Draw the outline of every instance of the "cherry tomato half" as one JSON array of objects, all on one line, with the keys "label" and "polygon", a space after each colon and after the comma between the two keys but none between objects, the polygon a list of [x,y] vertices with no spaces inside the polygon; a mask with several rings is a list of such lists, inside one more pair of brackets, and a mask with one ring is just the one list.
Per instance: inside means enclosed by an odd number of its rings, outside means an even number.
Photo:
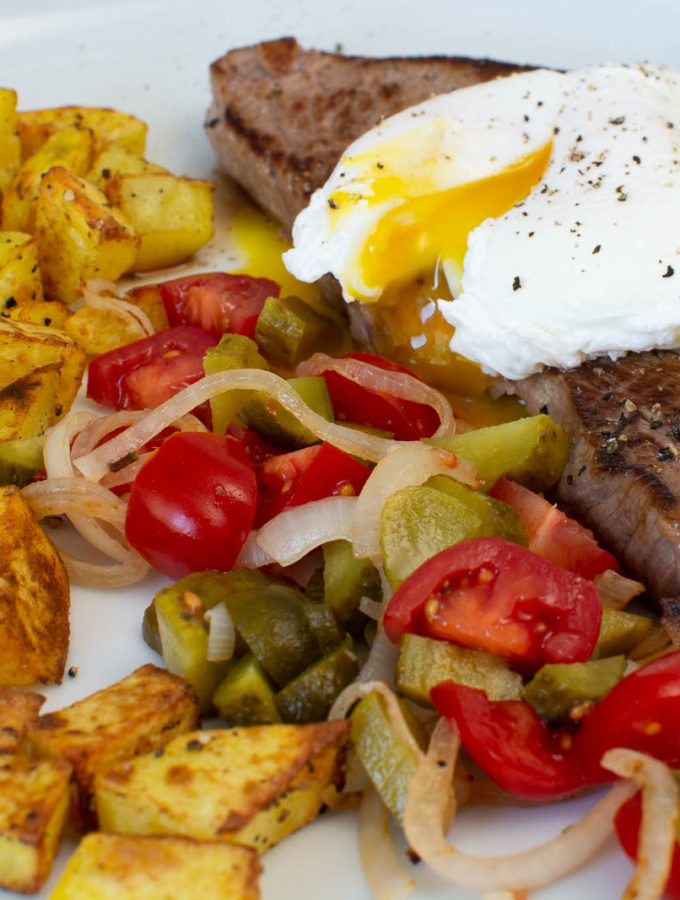
[{"label": "cherry tomato half", "polygon": [[462,745],[472,758],[495,783],[515,796],[533,800],[548,800],[574,793],[586,784],[584,775],[577,759],[570,751],[571,735],[565,730],[553,730],[541,720],[529,704],[522,700],[490,701],[485,692],[448,681],[432,689],[431,696],[437,712],[455,722],[460,734]]},{"label": "cherry tomato half", "polygon": [[169,437],[141,468],[132,486],[126,517],[126,538],[154,568],[176,580],[192,572],[209,569],[230,570],[252,526],[257,502],[256,477],[241,446],[233,437],[202,432],[180,432]]},{"label": "cherry tomato half", "polygon": [[187,324],[197,325],[218,339],[226,332],[237,333],[253,338],[257,319],[267,298],[271,296],[278,297],[281,289],[279,285],[269,279],[240,274],[229,274],[221,272],[214,272],[174,279],[160,284],[160,292],[170,325]]},{"label": "cherry tomato half", "polygon": [[[364,387],[333,371],[324,373],[336,419],[348,421],[392,432],[396,440],[414,440],[431,436],[439,425],[438,414],[428,405],[396,398],[386,393]],[[360,352],[348,354],[345,358],[360,360],[388,371],[401,372],[413,375],[408,369],[376,355]]]},{"label": "cherry tomato half", "polygon": [[596,704],[582,723],[576,738],[575,745],[592,780],[601,782],[612,781],[615,776],[600,767],[600,760],[607,750],[614,747],[625,747],[649,754],[675,768],[680,767],[680,650],[663,656],[641,667],[621,680],[607,695]]},{"label": "cherry tomato half", "polygon": [[384,615],[384,628],[390,640],[396,643],[405,632],[448,640],[456,644],[487,650],[509,659],[524,671],[530,671],[545,663],[574,662],[589,659],[598,637],[601,619],[601,600],[591,583],[549,562],[526,548],[499,538],[476,538],[451,546],[425,562],[403,582],[391,599]]},{"label": "cherry tomato half", "polygon": [[[638,792],[618,809],[614,819],[617,836],[624,851],[632,861],[636,861],[640,826],[642,813],[641,802],[641,793]],[[680,847],[677,837],[672,859],[671,868],[664,892],[664,896],[673,900],[680,900]]]},{"label": "cherry tomato half", "polygon": [[518,510],[522,524],[527,531],[530,549],[554,563],[590,580],[608,569],[620,572],[620,566],[613,555],[599,546],[592,532],[566,515],[536,493],[502,475],[490,492],[490,496],[502,501]]},{"label": "cherry tomato half", "polygon": [[215,339],[201,329],[191,326],[179,326],[160,331],[148,337],[105,353],[93,359],[89,364],[87,396],[105,406],[120,409],[138,409],[153,408],[204,376],[203,357],[208,348],[216,344]]}]

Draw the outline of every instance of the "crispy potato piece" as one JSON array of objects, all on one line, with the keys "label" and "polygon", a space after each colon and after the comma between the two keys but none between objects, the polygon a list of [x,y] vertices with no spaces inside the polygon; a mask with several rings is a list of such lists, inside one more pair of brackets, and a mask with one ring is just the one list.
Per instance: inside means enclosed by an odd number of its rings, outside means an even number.
[{"label": "crispy potato piece", "polygon": [[120,209],[141,236],[140,250],[131,269],[136,272],[169,267],[185,261],[210,240],[214,232],[213,182],[184,178],[168,174],[147,173],[138,175],[130,174],[116,175],[109,179],[105,191],[110,202]]},{"label": "crispy potato piece", "polygon": [[95,802],[101,830],[122,833],[181,834],[203,839],[221,839],[251,846],[261,853],[291,833],[314,819],[322,806],[322,792],[330,785],[342,784],[345,748],[349,735],[349,722],[333,721],[301,726],[279,724],[223,730],[199,731],[174,739],[161,754],[148,754],[100,772],[95,781]]},{"label": "crispy potato piece", "polygon": [[35,210],[43,177],[53,166],[63,166],[76,175],[83,175],[89,167],[94,137],[90,131],[73,128],[67,128],[52,135],[39,151],[25,161],[15,178],[3,195],[3,229],[8,230],[33,232]]},{"label": "crispy potato piece", "polygon": [[0,311],[5,311],[21,304],[43,300],[42,284],[38,264],[38,255],[37,244],[31,235],[24,232],[2,231],[0,235]]},{"label": "crispy potato piece", "polygon": [[131,267],[137,256],[139,237],[120,211],[113,208],[99,189],[77,177],[60,165],[49,170],[41,182],[35,217],[35,231],[45,292],[51,298],[70,304],[77,299],[79,289],[85,281],[95,278],[116,280]]},{"label": "crispy potato piece", "polygon": [[84,307],[73,314],[63,326],[65,333],[79,344],[91,356],[98,355],[146,337],[146,333],[140,324],[133,320],[131,316],[108,309]]},{"label": "crispy potato piece", "polygon": [[62,332],[55,329],[0,318],[0,388],[4,387],[13,380],[33,372],[40,367],[56,363],[60,368],[59,390],[55,402],[58,407],[55,411],[59,416],[65,414],[70,408],[80,387],[87,359],[85,351]]},{"label": "crispy potato piece", "polygon": [[4,191],[9,185],[19,170],[21,163],[21,146],[18,134],[17,105],[17,94],[13,89],[0,88],[0,191]]},{"label": "crispy potato piece", "polygon": [[57,421],[62,410],[56,399],[60,392],[60,370],[58,364],[52,364],[38,368],[33,372],[23,376],[0,390],[0,441],[21,440],[42,435],[50,425]]},{"label": "crispy potato piece", "polygon": [[127,292],[125,296],[125,300],[138,306],[149,318],[155,330],[159,331],[169,327],[168,319],[162,299],[160,289],[157,284],[147,284],[135,288]]},{"label": "crispy potato piece", "polygon": [[68,577],[58,552],[36,520],[21,492],[14,485],[0,489],[0,520],[4,524],[0,533],[0,657],[0,684],[18,686],[61,681],[66,663],[70,630],[69,623],[70,593]]},{"label": "crispy potato piece", "polygon": [[62,760],[33,760],[17,755],[0,755],[0,888],[28,893],[37,892],[49,874],[59,845],[69,806],[71,766]]},{"label": "crispy potato piece", "polygon": [[120,174],[140,174],[150,172],[163,173],[167,174],[168,170],[143,158],[117,141],[107,141],[96,146],[90,170],[86,176],[87,180],[97,185],[101,190],[105,190],[106,185],[111,177]]},{"label": "crispy potato piece", "polygon": [[12,753],[16,751],[23,737],[29,723],[35,720],[45,699],[41,694],[21,688],[0,686],[0,754]]},{"label": "crispy potato piece", "polygon": [[259,860],[257,854],[249,848],[220,841],[199,841],[184,837],[170,836],[137,836],[91,833],[83,838],[49,900],[58,900],[163,900],[170,897],[180,897],[184,900],[257,900],[259,896]]},{"label": "crispy potato piece", "polygon": [[138,669],[126,678],[59,711],[42,715],[26,730],[25,749],[33,755],[64,758],[73,765],[79,797],[80,814],[85,822],[89,820],[90,795],[95,774],[102,768],[107,769],[120,760],[160,749],[171,739],[197,727],[199,720],[198,703],[190,684],[151,663]]},{"label": "crispy potato piece", "polygon": [[18,129],[23,159],[29,157],[41,148],[47,139],[57,131],[69,127],[75,127],[91,130],[100,141],[118,141],[135,154],[142,156],[145,150],[147,125],[135,116],[107,108],[67,106],[55,108],[18,112]]},{"label": "crispy potato piece", "polygon": [[63,330],[65,322],[73,313],[67,306],[59,301],[35,300],[12,307],[1,315],[12,321],[21,322],[42,327]]}]

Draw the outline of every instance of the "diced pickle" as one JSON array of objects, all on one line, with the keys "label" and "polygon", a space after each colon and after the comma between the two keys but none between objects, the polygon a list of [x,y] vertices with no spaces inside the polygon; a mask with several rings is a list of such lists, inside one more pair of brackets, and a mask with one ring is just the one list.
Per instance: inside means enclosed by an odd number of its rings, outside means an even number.
[{"label": "diced pickle", "polygon": [[[315,434],[301,424],[295,416],[263,392],[251,392],[246,402],[240,410],[240,416],[247,426],[257,431],[270,442],[280,447],[291,450],[317,443],[319,439]],[[329,421],[334,421],[333,409],[325,380],[320,376],[287,379],[289,384],[310,408]]]},{"label": "diced pickle", "polygon": [[483,479],[485,488],[490,488],[501,475],[506,474],[512,479],[535,491],[543,491],[555,484],[562,473],[570,454],[570,440],[568,432],[546,415],[541,414],[444,438],[428,439],[428,442],[453,452],[463,458],[475,463],[479,477]]},{"label": "diced pickle", "polygon": [[323,571],[324,591],[324,599],[331,608],[340,623],[351,630],[361,628],[365,617],[359,612],[360,599],[365,596],[378,601],[381,593],[379,576],[372,562],[367,559],[358,559],[354,557],[351,542],[339,540],[323,544],[324,567]]},{"label": "diced pickle", "polygon": [[465,648],[444,641],[405,633],[400,643],[397,670],[397,689],[402,695],[422,705],[431,707],[430,690],[437,684],[450,679],[460,684],[485,691],[491,701],[522,699],[522,677],[510,668],[507,661],[493,654],[478,650]]},{"label": "diced pickle", "polygon": [[[209,349],[204,356],[203,363],[205,374],[210,375],[234,369],[251,368],[268,370],[269,366],[264,357],[260,354],[256,343],[245,335],[225,334],[216,346]],[[237,390],[219,394],[210,400],[213,426],[213,431],[221,434],[225,433],[227,425],[238,421],[238,414],[249,398],[253,395],[253,391]]]},{"label": "diced pickle", "polygon": [[41,436],[9,441],[0,442],[0,485],[8,485],[12,484],[22,487],[29,483],[37,473],[43,469],[43,448],[45,436]]},{"label": "diced pickle", "polygon": [[324,720],[337,696],[358,674],[359,665],[357,656],[353,649],[351,639],[348,638],[338,647],[307,668],[275,695],[275,703],[283,721],[298,724],[302,724]]},{"label": "diced pickle", "polygon": [[598,640],[593,653],[593,660],[618,654],[626,654],[644,639],[649,636],[655,627],[653,620],[647,617],[605,607],[602,611],[602,620]]},{"label": "diced pickle", "polygon": [[263,353],[274,363],[291,368],[308,357],[316,350],[322,349],[332,355],[340,355],[348,350],[348,335],[336,321],[322,315],[298,297],[291,296],[282,298],[271,297],[267,299],[257,321],[255,338]]},{"label": "diced pickle", "polygon": [[219,715],[231,726],[270,724],[282,721],[274,702],[274,690],[265,672],[252,654],[248,653],[230,667],[213,694],[213,703]]},{"label": "diced pickle", "polygon": [[142,637],[149,647],[160,655],[162,655],[162,648],[156,611],[153,600],[146,608],[143,615],[142,626]]},{"label": "diced pickle", "polygon": [[312,600],[306,595],[300,595],[300,601],[315,638],[319,656],[325,655],[340,644],[346,636],[340,627],[331,607],[322,600]]},{"label": "diced pickle", "polygon": [[544,665],[524,688],[525,698],[533,707],[539,715],[552,721],[560,721],[568,718],[573,710],[583,704],[599,700],[609,692],[623,677],[626,661],[624,655],[578,663]]}]

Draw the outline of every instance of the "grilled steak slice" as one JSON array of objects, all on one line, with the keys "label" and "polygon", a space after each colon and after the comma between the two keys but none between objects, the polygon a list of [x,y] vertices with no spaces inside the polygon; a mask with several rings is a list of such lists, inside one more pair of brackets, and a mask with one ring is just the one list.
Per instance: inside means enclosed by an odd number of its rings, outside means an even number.
[{"label": "grilled steak slice", "polygon": [[551,370],[507,386],[525,400],[531,414],[544,411],[569,430],[575,438],[571,457],[557,488],[559,497],[580,522],[588,525],[634,576],[648,585],[648,593],[656,598],[680,596],[680,354],[670,351],[634,353],[616,361],[602,357],[565,372]]},{"label": "grilled steak slice", "polygon": [[310,194],[325,181],[348,145],[382,119],[438,93],[443,93],[527,68],[488,60],[453,57],[392,58],[382,59],[346,56],[301,48],[294,38],[285,38],[231,51],[211,65],[211,79],[214,101],[207,115],[206,130],[222,170],[241,184],[259,205],[290,230],[295,217],[307,204]]}]

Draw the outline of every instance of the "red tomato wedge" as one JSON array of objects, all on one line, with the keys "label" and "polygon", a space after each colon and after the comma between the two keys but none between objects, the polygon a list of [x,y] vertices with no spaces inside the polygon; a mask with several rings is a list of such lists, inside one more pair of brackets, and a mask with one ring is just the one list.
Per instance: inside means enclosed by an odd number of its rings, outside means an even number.
[{"label": "red tomato wedge", "polygon": [[154,568],[172,578],[178,579],[192,572],[210,569],[225,571],[231,569],[252,526],[257,502],[256,477],[239,442],[230,437],[203,432],[180,432],[169,437],[141,468],[132,486],[126,517],[126,538]]},{"label": "red tomato wedge", "polygon": [[259,470],[260,496],[257,514],[257,523],[261,524],[287,508],[334,495],[354,496],[359,493],[370,474],[370,468],[329,443],[322,443],[291,452],[274,456],[266,460]]},{"label": "red tomato wedge", "polygon": [[157,406],[187,386],[204,377],[203,357],[208,348],[216,344],[215,339],[201,329],[186,325],[163,330],[153,335],[103,354],[93,359],[89,364],[87,396],[102,405],[119,409],[143,409]]},{"label": "red tomato wedge", "polygon": [[[619,808],[614,819],[617,836],[624,851],[632,861],[636,861],[642,812],[641,803],[641,793],[639,792]],[[680,848],[677,837],[672,859],[671,868],[664,892],[664,896],[673,900],[680,900]]]},{"label": "red tomato wedge", "polygon": [[425,562],[403,582],[390,600],[384,616],[384,628],[390,640],[396,643],[405,632],[419,634],[489,651],[509,659],[524,671],[528,672],[546,663],[583,661],[589,659],[598,637],[601,619],[601,600],[590,582],[549,562],[526,548],[499,538],[477,538],[451,546]]},{"label": "red tomato wedge", "polygon": [[438,712],[454,722],[458,729],[463,747],[486,774],[498,785],[517,797],[532,800],[550,800],[572,794],[585,785],[584,775],[577,759],[570,751],[571,735],[565,730],[553,730],[541,720],[530,705],[524,701],[490,701],[485,692],[448,681],[432,688],[431,697]]},{"label": "red tomato wedge", "polygon": [[[357,423],[393,433],[396,440],[415,440],[432,435],[439,425],[439,416],[429,405],[396,398],[386,393],[364,387],[333,371],[323,373],[327,384],[336,419]],[[413,375],[409,370],[379,356],[356,352],[343,357],[363,361],[388,371],[401,372]]]},{"label": "red tomato wedge", "polygon": [[576,737],[575,744],[585,767],[593,781],[606,782],[616,777],[600,767],[600,761],[606,750],[615,747],[625,747],[649,754],[675,768],[680,767],[680,650],[665,655],[647,664],[625,677],[602,699],[593,708],[583,721]]},{"label": "red tomato wedge", "polygon": [[518,510],[521,521],[528,534],[530,549],[554,563],[590,580],[608,569],[620,572],[620,566],[613,555],[599,546],[592,532],[569,517],[536,493],[502,475],[490,492],[490,496],[502,501]]},{"label": "red tomato wedge", "polygon": [[170,325],[191,324],[201,327],[218,340],[226,332],[237,333],[253,338],[258,317],[267,298],[271,296],[278,297],[281,289],[279,285],[269,279],[240,274],[229,274],[221,272],[213,272],[179,278],[164,282],[159,285],[161,295]]}]

